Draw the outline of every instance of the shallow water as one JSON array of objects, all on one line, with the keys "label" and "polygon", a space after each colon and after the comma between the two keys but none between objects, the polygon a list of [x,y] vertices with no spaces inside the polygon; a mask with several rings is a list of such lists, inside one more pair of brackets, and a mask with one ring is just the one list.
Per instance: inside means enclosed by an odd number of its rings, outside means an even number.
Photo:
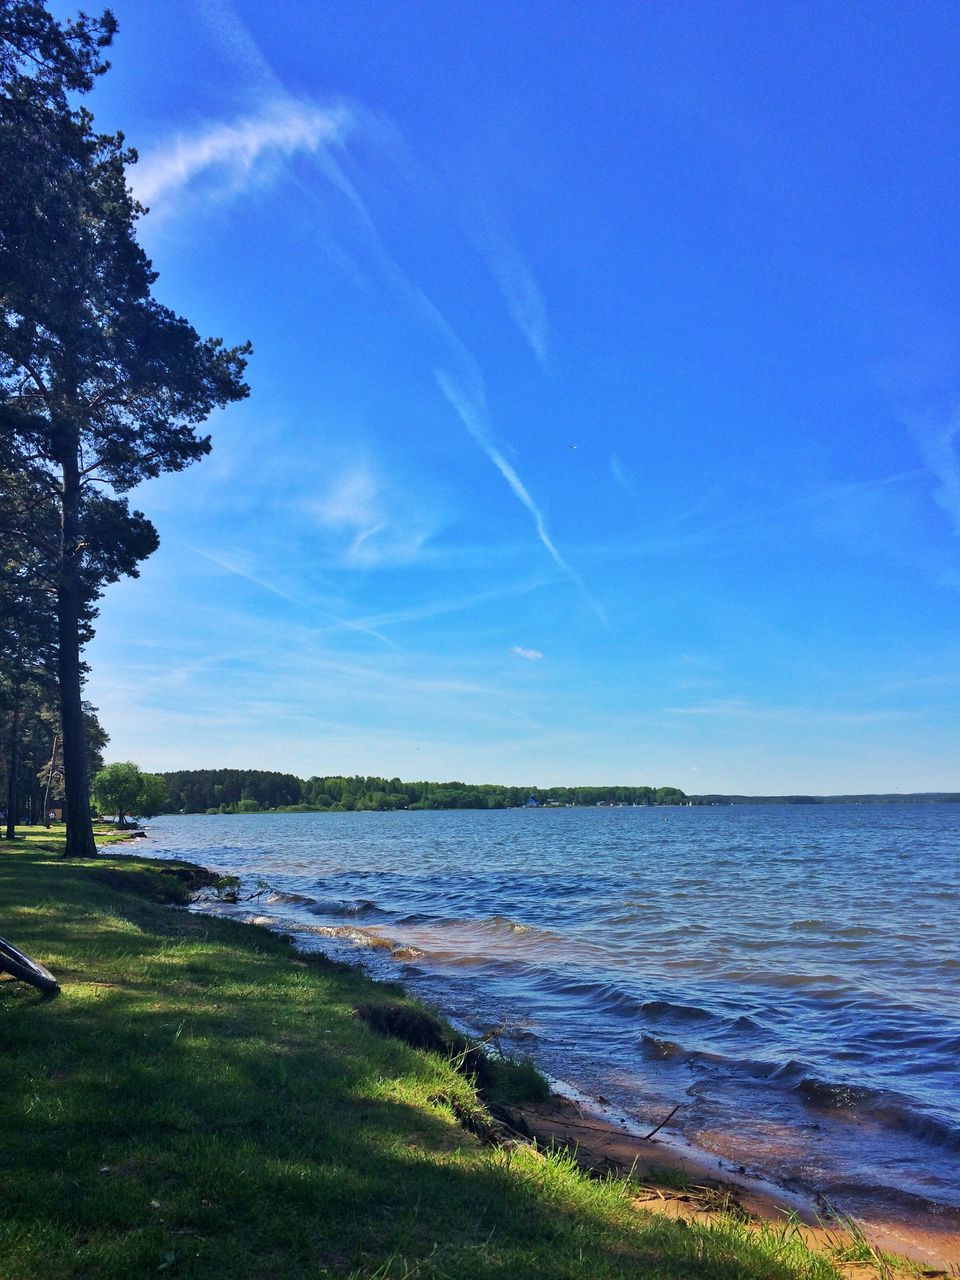
[{"label": "shallow water", "polygon": [[[243,876],[246,893],[263,880],[270,887],[237,908],[205,903],[205,909],[276,919],[308,945],[359,955],[375,973],[401,976],[415,991],[477,1029],[504,1024],[503,1041],[593,1097],[601,1095],[651,1127],[679,1102],[671,1127],[720,1158],[823,1193],[835,1204],[854,1204],[862,1195],[902,1205],[916,1196],[937,1205],[960,1206],[960,805],[850,806],[475,811],[168,817],[150,823],[154,849]],[[410,950],[403,961],[366,944],[382,937]]]}]

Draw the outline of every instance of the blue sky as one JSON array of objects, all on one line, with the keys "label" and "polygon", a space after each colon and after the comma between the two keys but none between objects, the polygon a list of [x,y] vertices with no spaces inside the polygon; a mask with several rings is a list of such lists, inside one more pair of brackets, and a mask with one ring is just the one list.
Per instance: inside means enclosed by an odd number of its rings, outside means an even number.
[{"label": "blue sky", "polygon": [[232,766],[524,783],[625,782],[744,792],[960,789],[960,415],[958,9],[939,4],[562,3],[409,4],[119,0],[114,66],[90,99],[101,128],[121,127],[142,157],[131,179],[150,211],[140,236],[161,275],[155,292],[204,332],[254,342],[250,400],[211,421],[215,452],[193,470],[148,483],[135,497],[161,531],[162,546],[138,579],[109,589],[92,647],[90,692],[113,739],[109,754],[153,768]]}]

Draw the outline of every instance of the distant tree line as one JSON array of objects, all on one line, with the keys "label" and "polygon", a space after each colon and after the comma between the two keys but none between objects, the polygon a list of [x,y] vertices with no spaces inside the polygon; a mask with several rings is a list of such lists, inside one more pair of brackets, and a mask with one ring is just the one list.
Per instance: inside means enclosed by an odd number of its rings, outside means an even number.
[{"label": "distant tree line", "polygon": [[403,809],[504,809],[530,805],[590,807],[628,805],[706,806],[752,804],[910,803],[960,801],[960,793],[936,793],[841,796],[792,796],[688,795],[677,787],[617,786],[532,787],[422,781],[406,782],[397,777],[361,776],[314,776],[305,780],[289,773],[236,769],[170,771],[161,775],[168,797],[158,811],[166,813],[249,813],[273,811],[385,811]]},{"label": "distant tree line", "polygon": [[502,809],[535,804],[539,806],[674,805],[690,803],[684,793],[675,787],[624,786],[536,787],[466,784],[462,782],[404,782],[399,777],[355,776],[312,777],[304,781],[291,774],[253,770],[222,769],[178,771],[162,774],[168,797],[163,812],[212,813],[236,813],[268,811],[383,811],[401,809]]},{"label": "distant tree line", "polygon": [[167,801],[163,812],[203,813],[209,810],[217,812],[251,812],[299,805],[302,801],[302,782],[292,774],[256,770],[216,769],[167,772],[161,774],[167,789]]},{"label": "distant tree line", "polygon": [[825,805],[848,804],[889,804],[893,805],[941,803],[960,803],[960,793],[931,792],[927,793],[898,793],[842,794],[821,796],[809,795],[755,796],[724,794],[714,794],[691,797],[692,802],[698,805],[724,806],[747,805]]}]

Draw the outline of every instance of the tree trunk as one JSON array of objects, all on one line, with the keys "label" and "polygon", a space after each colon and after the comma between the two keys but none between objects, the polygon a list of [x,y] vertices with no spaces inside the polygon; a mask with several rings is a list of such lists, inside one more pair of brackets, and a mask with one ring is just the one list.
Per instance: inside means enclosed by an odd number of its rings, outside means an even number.
[{"label": "tree trunk", "polygon": [[82,703],[79,631],[81,598],[79,575],[79,549],[80,479],[76,451],[63,459],[61,560],[57,596],[58,638],[58,669],[63,747],[64,797],[66,825],[66,842],[63,856],[83,858],[96,856],[89,802],[89,788]]},{"label": "tree trunk", "polygon": [[21,701],[21,688],[17,686],[14,692],[14,706],[8,754],[7,818],[6,823],[6,839],[14,840],[19,798],[18,789]]}]

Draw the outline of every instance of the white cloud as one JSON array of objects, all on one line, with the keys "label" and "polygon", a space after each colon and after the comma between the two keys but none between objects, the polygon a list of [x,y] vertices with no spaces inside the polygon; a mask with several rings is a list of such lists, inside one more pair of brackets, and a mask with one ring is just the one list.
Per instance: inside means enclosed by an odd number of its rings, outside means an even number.
[{"label": "white cloud", "polygon": [[539,538],[557,565],[567,574],[576,576],[551,539],[542,513],[512,466],[490,440],[487,424],[485,403],[476,395],[469,392],[463,383],[441,370],[435,372],[436,380],[444,396],[456,411],[469,432],[501,473],[516,497],[533,516]]},{"label": "white cloud", "polygon": [[767,721],[788,726],[832,724],[866,725],[910,718],[918,713],[914,711],[895,708],[880,708],[868,711],[850,711],[837,707],[795,706],[764,704],[737,698],[718,699],[695,705],[665,707],[665,712],[669,715],[718,718],[726,722],[749,721]]},{"label": "white cloud", "polygon": [[960,417],[955,417],[943,427],[932,427],[913,424],[912,433],[922,455],[925,465],[938,483],[934,494],[936,501],[949,516],[955,532],[960,537]]},{"label": "white cloud", "polygon": [[[300,596],[296,596],[282,589],[274,582],[249,570],[246,566],[247,557],[240,557],[226,553],[194,548],[197,554],[207,559],[225,571],[257,586],[268,592],[305,609],[310,609],[316,607],[312,602]],[[332,615],[334,623],[333,630],[347,630],[365,634],[392,648],[396,648],[395,642],[364,622],[346,619]]]},{"label": "white cloud", "polygon": [[607,619],[602,609],[590,596],[581,577],[563,557],[550,536],[544,516],[513,467],[491,441],[485,402],[480,386],[470,392],[464,383],[442,370],[436,370],[435,377],[442,393],[457,413],[471,435],[499,471],[516,497],[533,517],[538,537],[557,566],[573,581],[598,617],[607,626]]},{"label": "white cloud", "polygon": [[538,661],[542,659],[544,655],[540,650],[526,648],[516,645],[511,648],[511,653],[529,661]]},{"label": "white cloud", "polygon": [[404,496],[392,489],[366,465],[357,463],[339,476],[325,495],[308,503],[307,508],[325,529],[346,534],[351,538],[344,552],[345,563],[352,566],[370,568],[385,564],[408,563],[416,559],[434,530],[421,512],[412,509]]},{"label": "white cloud", "polygon": [[229,0],[197,0],[199,12],[210,33],[247,83],[254,81],[264,88],[277,92],[281,86],[278,78],[244,23],[239,18]]},{"label": "white cloud", "polygon": [[499,286],[511,318],[525,338],[541,365],[546,365],[549,357],[549,323],[542,292],[530,266],[514,243],[503,232],[488,225],[479,237],[480,247]]},{"label": "white cloud", "polygon": [[627,475],[619,459],[616,455],[611,455],[609,459],[609,468],[612,476],[617,485],[630,495],[635,496],[633,483]]},{"label": "white cloud", "polygon": [[353,114],[343,104],[328,106],[278,97],[258,113],[230,122],[211,122],[189,135],[181,135],[146,154],[132,172],[132,185],[136,198],[145,204],[167,201],[199,180],[233,192],[257,177],[261,164],[270,159],[285,158],[299,152],[322,153],[325,148],[342,143],[353,125]]},{"label": "white cloud", "polygon": [[327,495],[314,504],[314,510],[323,523],[333,527],[356,526],[362,527],[379,523],[381,506],[379,496],[380,486],[372,473],[364,467],[358,466],[339,477]]},{"label": "white cloud", "polygon": [[453,597],[436,599],[404,608],[371,616],[360,620],[367,627],[385,627],[432,619],[441,616],[477,608],[501,599],[525,595],[545,585],[548,579],[536,579],[499,586],[495,589],[480,592],[464,597]]},{"label": "white cloud", "polygon": [[274,583],[249,571],[245,565],[236,557],[225,553],[195,548],[196,553],[215,564],[220,568],[249,582],[285,600],[295,604],[303,604],[302,600],[295,596],[283,590]]},{"label": "white cloud", "polygon": [[[319,148],[318,159],[322,173],[354,210],[384,275],[400,290],[426,323],[442,339],[459,370],[457,377],[442,371],[434,371],[439,387],[470,433],[504,477],[515,496],[532,515],[538,536],[555,563],[574,582],[603,625],[610,626],[604,610],[592,599],[579,575],[564,559],[549,535],[544,517],[515,470],[492,441],[483,380],[478,363],[438,306],[406,273],[384,243],[362,196],[327,146]],[[314,510],[328,524],[355,524],[357,528],[349,557],[355,564],[375,563],[392,557],[383,553],[385,539],[379,536],[390,530],[370,492],[361,493],[356,487],[360,482],[355,476],[333,500],[318,504]],[[535,281],[527,269],[528,284],[517,284],[518,295],[525,292],[531,305],[521,313],[527,317],[530,341],[545,353],[545,314]],[[394,546],[392,559],[414,559],[429,535],[421,533]],[[342,135],[362,121],[365,134],[371,130],[371,121],[360,108],[349,112],[343,107]],[[523,260],[506,246],[503,261],[511,261],[514,281],[525,279]],[[354,518],[337,515],[337,504],[346,503],[346,512],[359,497],[361,501]],[[392,146],[399,145],[397,137],[380,120],[379,131],[390,135]],[[330,142],[340,142],[341,136],[331,136]],[[539,313],[543,318],[542,325],[536,318]]]},{"label": "white cloud", "polygon": [[[543,514],[515,470],[492,441],[482,376],[475,360],[439,308],[408,276],[385,246],[360,193],[331,152],[358,126],[358,112],[342,104],[330,107],[295,101],[279,93],[262,113],[228,124],[211,124],[190,137],[180,137],[140,162],[134,192],[143,203],[173,195],[208,177],[231,193],[255,178],[259,161],[304,151],[314,154],[325,177],[351,206],[366,232],[384,273],[400,288],[430,327],[440,334],[461,372],[457,378],[440,371],[435,375],[441,390],[534,521],[538,537],[556,564],[576,585],[604,626],[609,625],[603,609],[591,598],[580,576],[564,559],[549,534]],[[312,504],[313,512],[327,528],[353,528],[354,535],[346,557],[348,563],[367,566],[386,562],[403,563],[416,558],[431,532],[417,518],[398,521],[385,513],[382,490],[360,469],[342,478],[327,498]],[[546,316],[536,283],[517,251],[501,238],[498,242],[503,279],[509,282],[514,317],[541,359],[546,353]],[[263,58],[226,0],[210,0],[206,20],[221,23],[223,37],[242,60]]]}]

